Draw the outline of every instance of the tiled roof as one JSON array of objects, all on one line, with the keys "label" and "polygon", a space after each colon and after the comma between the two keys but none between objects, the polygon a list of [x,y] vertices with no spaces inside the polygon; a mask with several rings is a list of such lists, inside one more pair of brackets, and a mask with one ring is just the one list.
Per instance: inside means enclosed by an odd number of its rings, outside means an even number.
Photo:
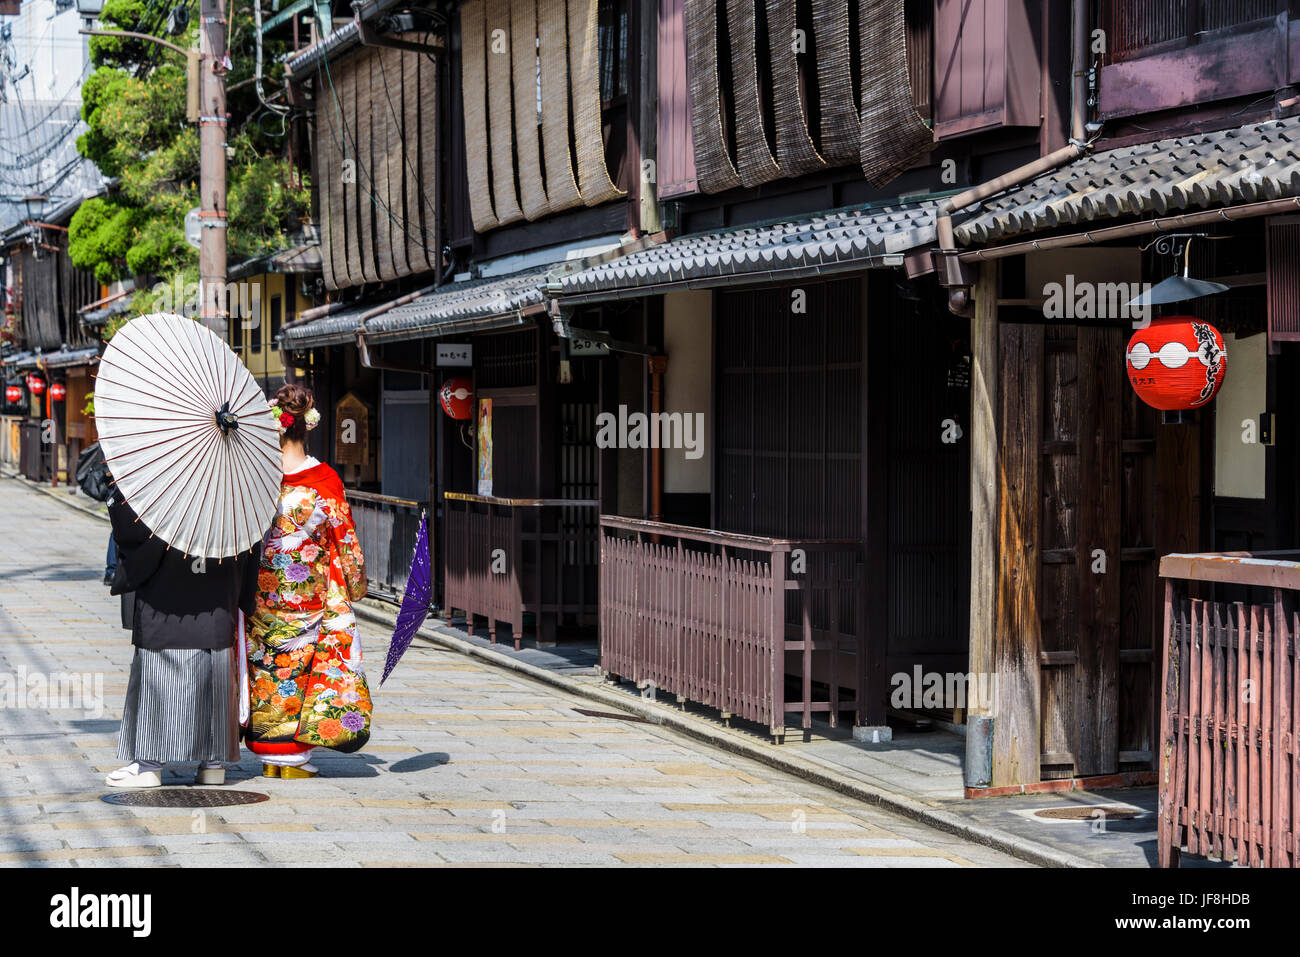
[{"label": "tiled roof", "polygon": [[60,368],[86,364],[98,358],[99,350],[96,345],[68,350],[67,349],[44,353],[26,352],[6,358],[4,367],[14,369],[36,369],[42,364],[49,368]]},{"label": "tiled roof", "polygon": [[375,307],[376,303],[367,303],[295,326],[284,327],[279,336],[282,347],[302,349],[349,343],[355,341],[355,334],[362,315]]},{"label": "tiled roof", "polygon": [[81,321],[86,327],[95,328],[101,326],[110,319],[127,313],[131,310],[132,297],[129,292],[95,308],[84,309],[81,313]]},{"label": "tiled roof", "polygon": [[368,340],[430,337],[462,330],[468,325],[477,330],[511,325],[519,323],[518,310],[544,302],[543,288],[547,281],[547,268],[530,270],[505,276],[452,284],[404,305],[396,307],[368,321],[366,327]]},{"label": "tiled roof", "polygon": [[935,241],[935,203],[929,201],[910,205],[840,210],[798,219],[681,237],[561,278],[550,289],[564,298],[601,298],[595,294],[643,294],[655,288],[683,284],[699,286],[727,284],[733,277],[778,280],[854,268],[884,265],[887,258]]},{"label": "tiled roof", "polygon": [[1300,195],[1300,116],[1213,132],[1182,136],[1098,152],[1043,175],[1021,187],[1003,193],[986,202],[981,211],[957,224],[954,231],[958,241],[969,246],[1034,231],[1122,216],[1159,216],[1181,211]]},{"label": "tiled roof", "polygon": [[[376,342],[432,337],[470,329],[483,330],[521,323],[519,310],[543,302],[548,268],[526,270],[505,276],[451,283],[410,302],[395,306],[365,322],[367,339]],[[287,328],[281,333],[281,340],[287,348],[307,348],[352,342],[362,316],[383,304],[372,302],[298,326]]]}]

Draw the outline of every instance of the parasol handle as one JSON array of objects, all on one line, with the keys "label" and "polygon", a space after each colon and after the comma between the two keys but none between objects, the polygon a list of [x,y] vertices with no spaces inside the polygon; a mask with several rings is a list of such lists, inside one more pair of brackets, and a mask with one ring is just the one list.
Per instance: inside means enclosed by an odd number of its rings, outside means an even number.
[{"label": "parasol handle", "polygon": [[223,434],[228,434],[230,431],[238,428],[238,417],[229,411],[229,404],[228,400],[215,414],[215,421],[217,426],[222,430]]}]

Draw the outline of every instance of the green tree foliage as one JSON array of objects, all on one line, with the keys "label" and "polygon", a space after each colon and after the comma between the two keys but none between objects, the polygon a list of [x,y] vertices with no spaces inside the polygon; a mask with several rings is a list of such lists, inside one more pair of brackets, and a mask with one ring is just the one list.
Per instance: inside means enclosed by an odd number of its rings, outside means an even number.
[{"label": "green tree foliage", "polygon": [[[183,240],[184,214],[199,205],[199,140],[197,128],[186,120],[186,68],[182,56],[157,44],[132,38],[92,37],[89,44],[95,70],[82,87],[82,113],[89,130],[78,139],[79,150],[117,183],[110,196],[85,202],[70,224],[70,255],[77,267],[92,269],[102,284],[133,275],[145,285],[197,273],[197,252]],[[308,185],[285,157],[284,121],[263,108],[252,83],[229,93],[230,128],[227,136],[228,250],[232,261],[282,248],[308,218],[310,197]],[[167,34],[168,5],[151,0],[107,0],[101,18],[104,29],[130,30],[165,38],[183,48],[197,47],[197,3],[190,3],[190,24],[178,35]],[[253,75],[255,30],[251,6],[232,3],[231,68],[226,78],[231,88]],[[269,96],[281,88],[283,69],[276,60],[284,45],[267,39],[263,49],[264,92]]]}]

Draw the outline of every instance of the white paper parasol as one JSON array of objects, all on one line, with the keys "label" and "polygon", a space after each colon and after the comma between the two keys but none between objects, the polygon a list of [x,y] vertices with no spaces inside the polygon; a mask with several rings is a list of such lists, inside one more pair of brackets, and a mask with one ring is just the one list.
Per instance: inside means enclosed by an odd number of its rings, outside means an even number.
[{"label": "white paper parasol", "polygon": [[133,318],[113,336],[101,360],[94,390],[95,420],[102,449],[118,490],[152,533],[186,554],[216,559],[238,555],[262,538],[274,516],[283,475],[277,427],[266,399],[255,380],[222,339],[200,323],[179,315],[155,314]]}]

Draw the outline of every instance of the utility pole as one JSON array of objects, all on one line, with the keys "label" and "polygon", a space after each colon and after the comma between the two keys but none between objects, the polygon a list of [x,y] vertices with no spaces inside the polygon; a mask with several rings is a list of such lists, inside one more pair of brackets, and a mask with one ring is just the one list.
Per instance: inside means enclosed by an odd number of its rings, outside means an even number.
[{"label": "utility pole", "polygon": [[200,217],[201,235],[200,258],[201,317],[206,326],[224,337],[228,320],[226,288],[227,268],[226,146],[227,142],[226,75],[228,71],[226,41],[227,24],[224,0],[200,0],[199,40],[200,44],[199,91],[200,181]]}]

